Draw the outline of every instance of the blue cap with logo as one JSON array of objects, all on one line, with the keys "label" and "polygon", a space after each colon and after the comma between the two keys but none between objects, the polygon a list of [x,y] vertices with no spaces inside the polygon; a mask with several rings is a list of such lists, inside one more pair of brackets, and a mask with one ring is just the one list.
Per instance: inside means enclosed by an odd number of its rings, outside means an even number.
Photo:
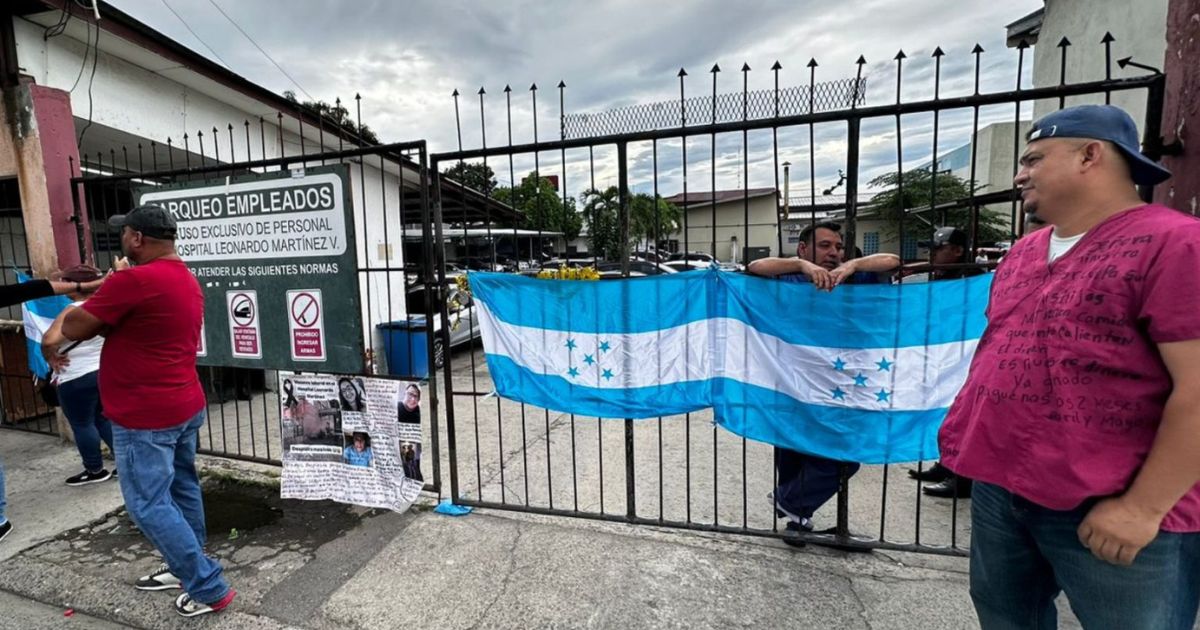
[{"label": "blue cap with logo", "polygon": [[1028,142],[1048,138],[1079,138],[1101,140],[1112,142],[1125,157],[1129,166],[1132,180],[1138,185],[1156,185],[1171,177],[1170,171],[1140,153],[1137,128],[1133,120],[1123,109],[1110,105],[1081,105],[1063,109],[1049,114],[1034,122],[1026,137]]}]

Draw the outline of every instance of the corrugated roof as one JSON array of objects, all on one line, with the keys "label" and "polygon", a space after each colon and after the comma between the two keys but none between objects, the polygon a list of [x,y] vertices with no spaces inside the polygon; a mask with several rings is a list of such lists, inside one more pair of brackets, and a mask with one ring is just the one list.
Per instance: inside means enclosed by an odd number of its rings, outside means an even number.
[{"label": "corrugated roof", "polygon": [[[751,188],[753,189],[718,190],[715,195],[717,203],[722,203],[776,194],[777,190],[773,188]],[[682,193],[665,198],[668,202],[685,207],[701,204],[712,204],[714,195],[711,191],[702,191],[700,192],[688,192],[686,196]]]}]

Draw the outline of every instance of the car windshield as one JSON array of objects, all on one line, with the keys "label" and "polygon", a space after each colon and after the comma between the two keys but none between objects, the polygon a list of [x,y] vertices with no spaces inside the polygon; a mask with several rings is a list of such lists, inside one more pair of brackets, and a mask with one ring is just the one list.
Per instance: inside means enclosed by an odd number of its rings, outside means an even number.
[{"label": "car windshield", "polygon": [[[428,292],[426,286],[421,286],[409,290],[406,296],[406,306],[407,312],[411,315],[418,315],[426,313],[426,303]],[[454,298],[459,292],[456,287],[451,286],[447,288],[446,293],[448,302]],[[435,316],[437,312],[437,305],[434,303]]]}]

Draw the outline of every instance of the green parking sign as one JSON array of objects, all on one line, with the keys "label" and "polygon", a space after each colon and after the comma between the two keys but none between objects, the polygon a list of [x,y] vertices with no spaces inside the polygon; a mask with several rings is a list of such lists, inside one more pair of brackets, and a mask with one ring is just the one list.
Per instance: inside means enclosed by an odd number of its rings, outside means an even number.
[{"label": "green parking sign", "polygon": [[177,252],[194,272],[205,294],[205,337],[198,351],[198,362],[202,365],[350,373],[360,373],[364,363],[364,345],[355,242],[355,232],[348,165],[338,165],[147,187],[138,191],[138,205],[157,204],[169,210],[178,222]]}]

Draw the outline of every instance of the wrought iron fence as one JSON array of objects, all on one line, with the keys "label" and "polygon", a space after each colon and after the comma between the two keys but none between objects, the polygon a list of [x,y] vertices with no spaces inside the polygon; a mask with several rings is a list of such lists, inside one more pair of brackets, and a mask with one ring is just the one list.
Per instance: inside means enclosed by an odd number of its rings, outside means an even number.
[{"label": "wrought iron fence", "polygon": [[[781,535],[769,497],[776,480],[771,447],[720,431],[706,412],[646,420],[586,418],[535,407],[495,397],[471,305],[443,300],[458,267],[523,270],[547,265],[548,248],[561,257],[605,262],[592,246],[572,252],[570,219],[581,219],[590,233],[607,208],[593,201],[611,186],[623,252],[612,261],[615,276],[636,276],[630,256],[631,200],[640,192],[657,199],[678,192],[686,206],[673,226],[658,211],[641,239],[645,247],[679,249],[747,261],[751,250],[788,255],[785,221],[816,222],[819,211],[844,223],[846,243],[854,244],[875,210],[869,205],[864,137],[879,147],[880,130],[893,138],[895,156],[877,162],[901,174],[895,184],[903,194],[905,172],[921,153],[931,162],[946,147],[945,119],[970,119],[965,136],[971,144],[968,182],[978,182],[980,112],[1003,109],[1012,126],[1011,172],[1015,175],[1022,124],[1033,101],[1104,96],[1133,89],[1146,92],[1145,151],[1157,158],[1164,80],[1158,73],[1129,78],[1097,80],[1030,87],[1025,45],[1016,48],[1012,90],[981,91],[982,48],[975,47],[973,88],[962,94],[943,94],[940,48],[928,93],[904,99],[904,52],[895,56],[895,93],[889,103],[866,104],[862,57],[854,79],[818,84],[810,62],[807,88],[779,88],[780,65],[773,66],[775,90],[752,92],[748,88],[749,65],[742,65],[741,92],[720,94],[715,70],[706,96],[688,96],[687,73],[677,73],[679,100],[628,108],[600,115],[566,115],[564,83],[560,82],[557,139],[540,138],[536,85],[530,91],[533,137],[520,143],[513,136],[512,90],[504,90],[504,142],[489,146],[486,92],[479,90],[480,146],[464,149],[459,93],[454,94],[458,150],[427,155],[424,141],[365,147],[342,125],[285,126],[283,115],[198,131],[174,141],[108,149],[71,165],[81,248],[104,268],[120,248],[106,221],[110,215],[128,210],[138,187],[232,175],[251,175],[332,162],[354,163],[356,201],[379,195],[379,213],[399,219],[399,232],[372,233],[363,205],[359,283],[365,305],[385,319],[437,318],[441,324],[429,340],[431,412],[426,441],[437,489],[445,466],[451,498],[465,504],[595,519],[765,536]],[[833,515],[818,514],[833,530],[806,539],[856,549],[883,548],[961,555],[969,529],[962,502],[924,499],[918,482],[895,479],[902,467],[890,464],[842,475]],[[274,372],[210,365],[201,369],[210,397],[210,422],[201,446],[207,454],[278,464],[279,393],[272,390]],[[900,209],[897,242],[926,227],[913,216],[967,207],[972,248],[978,247],[980,207],[1004,205],[1014,237],[1024,233],[1017,198],[1006,185],[949,201],[931,193],[928,205]],[[807,192],[807,204],[778,203],[783,162],[791,160],[805,181],[790,192]],[[457,165],[487,165],[497,179],[496,186],[442,173]],[[435,287],[421,308],[397,307],[397,294],[418,283]],[[764,214],[753,206],[752,183],[778,191]],[[401,173],[394,190],[367,177],[367,169]],[[840,169],[845,176],[821,194],[818,174]],[[844,148],[835,158],[817,155],[817,138]],[[690,196],[723,188],[733,194],[687,205]],[[734,146],[733,158],[720,157],[722,146]],[[520,186],[532,174],[533,189]]]},{"label": "wrought iron fence", "polygon": [[[741,94],[718,97],[715,71],[710,97],[688,97],[686,71],[678,73],[679,100],[621,109],[602,117],[564,114],[565,83],[559,82],[558,139],[538,137],[537,85],[530,89],[533,137],[519,142],[512,136],[512,92],[506,88],[502,109],[508,137],[489,147],[486,90],[478,90],[480,145],[464,149],[460,92],[453,93],[459,150],[432,154],[432,171],[481,169],[496,177],[500,193],[528,215],[524,227],[558,243],[559,257],[604,262],[596,252],[571,251],[543,204],[567,216],[576,200],[594,200],[596,190],[616,186],[622,251],[614,262],[626,278],[631,275],[630,201],[637,193],[629,182],[656,198],[700,192],[710,200],[684,208],[678,225],[665,232],[660,222],[642,238],[643,246],[665,247],[676,240],[684,253],[697,248],[719,258],[738,252],[741,263],[752,246],[786,256],[783,221],[798,213],[815,223],[819,209],[843,222],[846,243],[854,245],[863,225],[878,218],[860,195],[869,193],[864,168],[864,128],[895,143],[894,159],[876,162],[896,173],[901,200],[909,165],[943,155],[946,118],[971,120],[964,135],[970,144],[969,195],[949,200],[937,196],[937,179],[948,176],[933,168],[928,204],[900,208],[897,229],[900,244],[915,230],[925,236],[948,209],[967,208],[972,256],[981,244],[981,206],[1004,207],[1013,238],[1025,232],[1009,177],[1016,174],[1023,126],[1035,101],[1056,101],[1060,108],[1076,96],[1107,100],[1115,92],[1139,90],[1146,94],[1147,112],[1143,124],[1145,152],[1157,158],[1164,81],[1161,73],[1114,80],[1110,66],[1103,79],[1054,85],[1031,87],[1024,42],[1012,53],[1014,90],[983,91],[979,80],[983,48],[974,47],[974,85],[964,94],[943,94],[941,48],[935,50],[931,93],[904,99],[904,52],[895,55],[895,93],[888,103],[861,101],[862,57],[852,93],[839,108],[818,109],[779,89],[757,94],[747,90],[749,65],[743,66]],[[480,345],[472,340],[467,350],[445,362],[449,494],[456,502],[477,506],[708,531],[779,536],[782,530],[770,498],[776,479],[771,447],[718,430],[709,411],[647,420],[587,418],[497,398]],[[904,476],[904,465],[866,466],[856,476],[843,466],[835,504],[818,513],[817,520],[831,526],[829,533],[801,535],[804,540],[851,549],[890,549],[963,556],[970,529],[964,501],[924,498],[920,483]],[[1013,128],[1009,175],[990,191],[978,189],[981,109],[993,119],[1005,107]],[[798,172],[807,166],[807,206],[773,205],[766,215],[775,229],[769,233],[752,231],[751,184],[779,187],[783,158],[792,159]],[[468,230],[468,222],[444,210],[458,190],[435,186],[434,223],[443,235]],[[818,171],[843,170],[840,197],[818,196]],[[527,173],[555,188],[556,203],[541,194],[519,197]],[[835,138],[845,150],[832,164],[816,150],[816,137]],[[493,239],[518,230],[515,225],[490,222],[469,226]],[[737,174],[731,203],[718,201],[722,168]],[[599,206],[585,204],[580,214],[589,229],[600,225]],[[734,146],[735,163],[719,157],[718,146]],[[741,244],[741,250],[720,248],[732,233]],[[492,266],[513,263],[491,249]],[[542,252],[530,252],[531,263],[544,262]],[[914,217],[931,212],[922,224]],[[920,474],[927,462],[912,466]]]},{"label": "wrought iron fence", "polygon": [[[165,143],[150,142],[132,147],[112,147],[105,153],[82,155],[78,165],[71,159],[72,185],[81,251],[100,268],[108,268],[121,253],[119,231],[108,226],[109,217],[132,209],[138,192],[185,182],[221,182],[230,177],[250,178],[330,164],[348,164],[358,252],[357,289],[362,297],[366,352],[359,374],[406,380],[429,380],[428,422],[423,449],[434,463],[429,489],[440,487],[438,421],[442,406],[435,374],[412,374],[413,354],[431,355],[434,343],[430,334],[428,347],[405,345],[408,357],[401,357],[389,336],[376,333],[375,325],[400,321],[414,327],[432,320],[433,300],[413,309],[407,302],[411,292],[423,286],[433,274],[428,201],[427,149],[424,141],[358,147],[359,138],[338,127],[305,130],[303,119],[288,129],[281,113],[275,125],[263,119],[185,135],[180,147],[169,137]],[[276,465],[281,462],[279,371],[230,365],[202,365],[198,370],[208,398],[208,421],[201,435],[200,453]]]},{"label": "wrought iron fence", "polygon": [[762,119],[823,111],[830,111],[866,104],[867,77],[825,82],[806,86],[793,86],[775,90],[761,90],[691,97],[682,101],[662,101],[617,108],[601,112],[564,114],[562,121],[564,138],[572,139],[670,128],[680,124],[680,111],[690,112],[691,120],[706,122],[726,122],[747,119]]}]

